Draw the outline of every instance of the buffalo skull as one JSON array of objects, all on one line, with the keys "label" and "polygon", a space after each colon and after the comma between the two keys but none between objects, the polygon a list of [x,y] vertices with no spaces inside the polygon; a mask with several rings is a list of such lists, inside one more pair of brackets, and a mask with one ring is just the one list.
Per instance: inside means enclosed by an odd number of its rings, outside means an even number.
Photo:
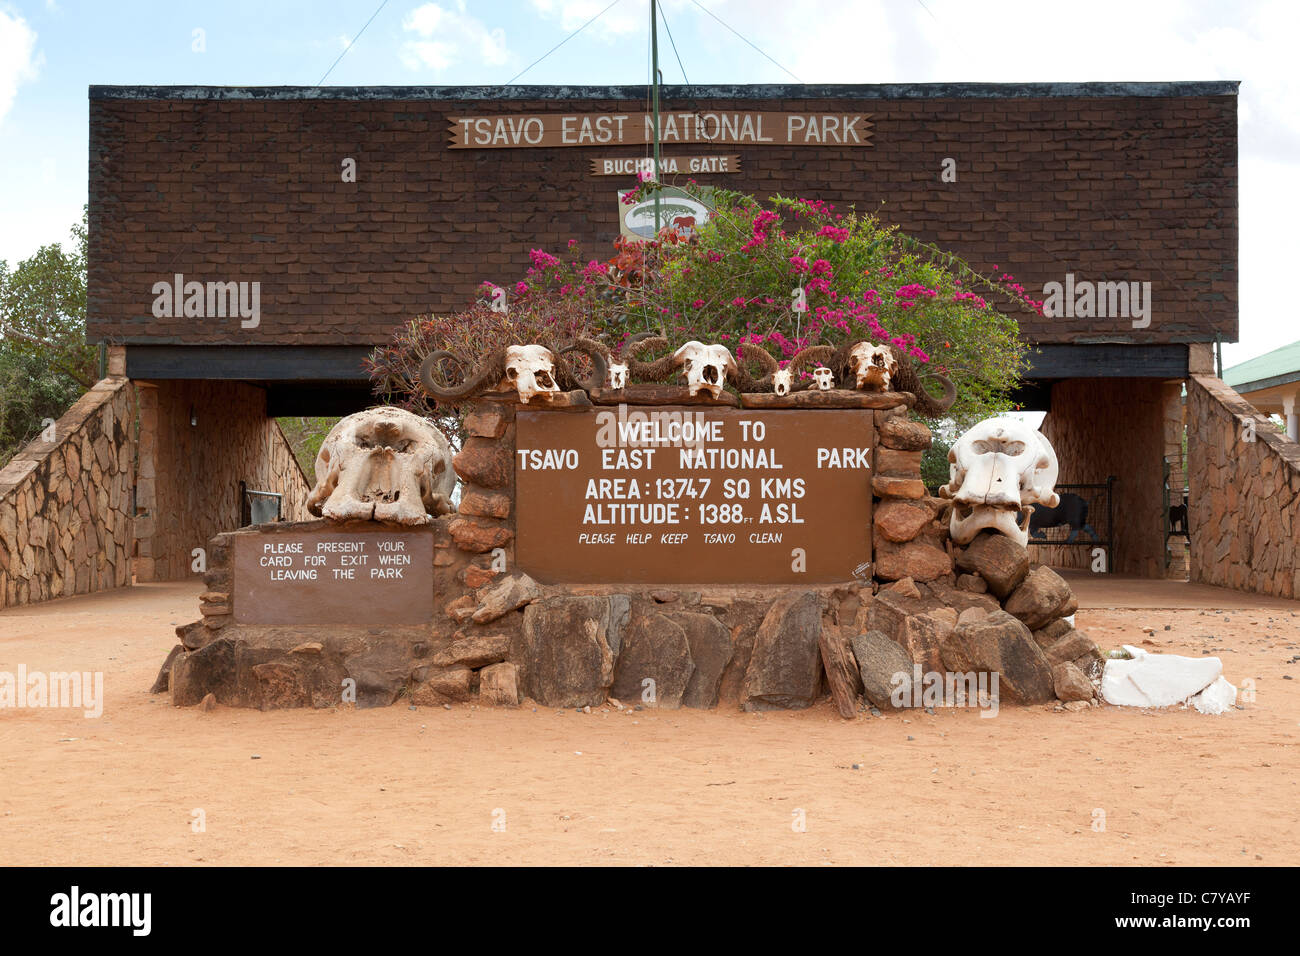
[{"label": "buffalo skull", "polygon": [[860,342],[851,349],[848,356],[849,371],[855,376],[855,387],[860,390],[877,391],[889,391],[892,376],[897,372],[898,362],[889,346]]},{"label": "buffalo skull", "polygon": [[540,393],[554,393],[560,391],[556,379],[554,354],[546,347],[535,345],[509,346],[505,354],[505,379],[518,393],[521,403],[528,404],[531,398]]},{"label": "buffalo skull", "polygon": [[729,375],[735,377],[739,369],[729,349],[719,344],[705,345],[697,341],[690,341],[679,348],[673,355],[673,363],[679,367],[687,382],[690,396],[697,396],[702,390],[715,399],[719,398]]}]

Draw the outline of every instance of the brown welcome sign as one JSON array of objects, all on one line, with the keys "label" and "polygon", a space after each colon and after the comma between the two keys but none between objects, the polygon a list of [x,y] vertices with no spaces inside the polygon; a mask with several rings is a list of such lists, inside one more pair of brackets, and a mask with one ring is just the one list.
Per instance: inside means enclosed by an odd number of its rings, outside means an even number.
[{"label": "brown welcome sign", "polygon": [[[662,144],[727,144],[860,147],[871,146],[870,114],[708,111],[704,112],[661,112],[658,136]],[[451,148],[504,148],[643,145],[654,142],[654,121],[651,113],[548,113],[449,117]]]},{"label": "brown welcome sign", "polygon": [[820,584],[850,581],[871,559],[871,460],[875,437],[873,414],[859,410],[803,410],[757,411],[712,407],[632,408],[622,405],[569,414],[520,410],[516,419],[517,565],[542,583]]}]

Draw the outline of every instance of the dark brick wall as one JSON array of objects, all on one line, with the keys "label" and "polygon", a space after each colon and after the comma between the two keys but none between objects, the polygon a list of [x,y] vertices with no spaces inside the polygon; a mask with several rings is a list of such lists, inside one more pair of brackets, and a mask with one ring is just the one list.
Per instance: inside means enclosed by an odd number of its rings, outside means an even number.
[{"label": "dark brick wall", "polygon": [[[94,88],[90,102],[90,339],[132,342],[257,345],[375,343],[413,314],[464,306],[481,280],[508,281],[523,273],[531,246],[558,250],[577,237],[588,253],[606,259],[617,230],[616,190],[630,181],[589,175],[589,157],[642,154],[641,147],[448,150],[447,115],[644,109],[644,100],[632,99],[498,99],[480,90],[450,101],[445,91],[321,91],[299,95]],[[712,109],[871,113],[875,142],[870,148],[671,146],[665,154],[740,154],[744,173],[700,180],[760,194],[798,194],[873,211],[911,233],[950,248],[979,268],[1011,270],[1037,297],[1044,282],[1076,279],[1152,281],[1154,305],[1151,327],[1135,331],[1128,320],[1021,318],[1026,339],[1041,342],[1176,342],[1237,337],[1237,186],[1236,95],[1222,86],[1156,95],[1067,95],[1031,87],[1021,95],[974,95],[969,88],[902,88],[896,96],[868,86],[801,100],[798,87],[759,99],[743,88],[667,93],[674,110],[693,102]],[[261,281],[261,326],[241,331],[237,319],[154,319],[151,286],[179,271],[189,280]],[[342,158],[357,159],[358,182],[340,182]],[[939,181],[944,157],[957,160],[958,182]]]}]

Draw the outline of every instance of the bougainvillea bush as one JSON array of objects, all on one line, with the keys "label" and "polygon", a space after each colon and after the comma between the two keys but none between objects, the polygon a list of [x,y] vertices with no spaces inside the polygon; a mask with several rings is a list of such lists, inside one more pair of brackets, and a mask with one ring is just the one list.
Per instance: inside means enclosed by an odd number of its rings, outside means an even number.
[{"label": "bougainvillea bush", "polygon": [[[616,353],[629,335],[646,330],[661,331],[673,347],[691,339],[728,344],[743,362],[746,349],[764,348],[784,365],[800,348],[860,339],[889,344],[909,355],[923,375],[928,368],[948,375],[957,384],[958,400],[948,414],[959,422],[971,422],[1006,409],[1024,357],[1013,312],[1042,310],[1007,273],[985,277],[953,255],[915,240],[874,217],[813,200],[776,197],[765,204],[744,193],[699,190],[691,183],[685,189],[711,208],[711,221],[688,234],[667,227],[654,241],[618,240],[609,260],[587,259],[575,241],[560,251],[533,250],[527,274],[511,282],[483,284],[480,303],[458,315],[416,321],[373,359],[372,372],[381,388],[417,407],[423,402],[413,372],[429,349],[445,348],[471,359],[498,344],[537,342],[549,346],[577,333],[602,338]],[[659,186],[644,181],[624,202],[645,201]]]}]

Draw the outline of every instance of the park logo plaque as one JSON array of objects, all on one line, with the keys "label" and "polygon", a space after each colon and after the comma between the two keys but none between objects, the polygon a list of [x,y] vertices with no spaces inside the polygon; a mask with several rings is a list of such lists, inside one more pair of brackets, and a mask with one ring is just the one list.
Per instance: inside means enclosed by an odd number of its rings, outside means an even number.
[{"label": "park logo plaque", "polygon": [[567,414],[520,410],[515,455],[518,533],[516,558],[520,569],[544,583],[739,584],[819,584],[852,581],[856,570],[871,561],[871,462],[875,438],[872,415],[853,410],[746,410],[702,406],[641,409],[620,406]]}]

